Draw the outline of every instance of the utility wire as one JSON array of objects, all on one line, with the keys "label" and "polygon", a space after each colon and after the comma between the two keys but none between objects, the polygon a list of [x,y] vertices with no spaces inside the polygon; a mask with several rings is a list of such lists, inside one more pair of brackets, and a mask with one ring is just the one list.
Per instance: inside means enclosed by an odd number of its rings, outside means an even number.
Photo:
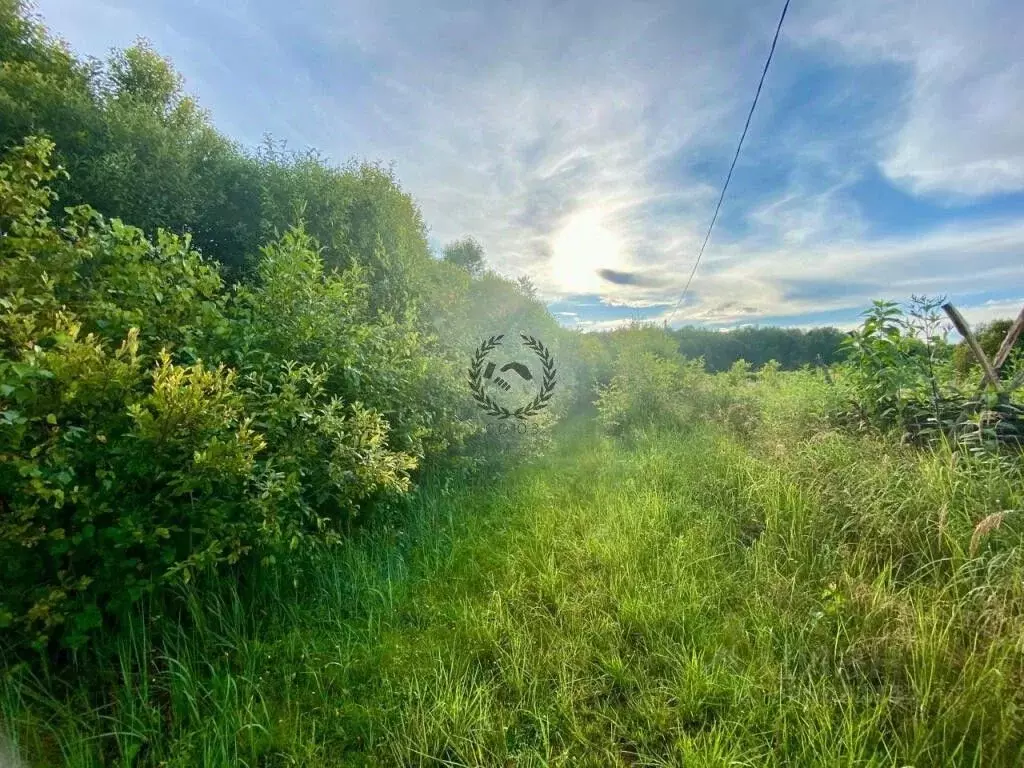
[{"label": "utility wire", "polygon": [[742,132],[733,158],[726,177],[710,223],[692,269],[682,292],[667,320],[666,325],[671,322],[685,298],[710,238],[717,219],[730,181],[737,162],[762,90],[767,73],[774,54],[784,20],[791,0],[786,0],[781,13],[770,49]]}]

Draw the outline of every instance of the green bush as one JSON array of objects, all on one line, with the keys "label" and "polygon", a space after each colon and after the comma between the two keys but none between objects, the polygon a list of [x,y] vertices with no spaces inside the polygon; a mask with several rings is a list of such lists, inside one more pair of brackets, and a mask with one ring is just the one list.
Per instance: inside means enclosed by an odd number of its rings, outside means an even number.
[{"label": "green bush", "polygon": [[[673,336],[658,327],[635,324],[611,334],[585,349],[592,375],[598,380],[596,405],[599,421],[607,432],[618,434],[651,428],[687,429],[700,422],[717,422],[739,436],[747,436],[760,419],[760,401],[750,393],[756,378],[747,362],[737,359],[726,373],[707,374],[703,358],[692,360],[679,355]],[[777,364],[767,366],[764,377],[769,378],[778,371]]]},{"label": "green bush", "polygon": [[0,628],[13,643],[82,645],[105,618],[121,615],[133,602],[173,581],[188,581],[197,571],[291,548],[336,540],[370,499],[408,490],[412,471],[424,457],[458,443],[470,429],[457,415],[465,398],[454,365],[435,355],[435,342],[407,318],[399,321],[375,309],[360,265],[326,275],[315,241],[299,227],[263,250],[257,284],[228,293],[215,268],[190,248],[188,239],[160,232],[152,243],[138,229],[105,219],[88,207],[69,209],[63,227],[49,217],[54,196],[47,186],[62,173],[48,165],[52,144],[33,138],[0,162],[0,604]]},{"label": "green bush", "polygon": [[[914,296],[906,309],[892,302],[877,301],[864,313],[865,321],[844,341],[849,356],[842,372],[848,380],[850,396],[845,406],[837,410],[836,417],[840,423],[897,432],[903,440],[921,442],[952,440],[974,450],[1019,449],[1024,442],[1024,410],[1015,393],[1002,389],[998,393],[976,390],[977,380],[964,381],[956,373],[957,353],[945,340],[939,306],[943,300]],[[1011,361],[1008,370],[1013,370],[1016,361]]]},{"label": "green bush", "polygon": [[678,355],[662,356],[641,347],[631,348],[627,346],[616,358],[610,383],[599,389],[596,403],[599,421],[607,431],[617,434],[654,426],[663,426],[671,428],[686,428],[704,415],[702,411],[712,398],[711,377],[704,372],[702,360],[686,360]]},{"label": "green bush", "polygon": [[182,240],[163,235],[155,246],[118,221],[108,224],[88,208],[71,210],[68,224],[57,230],[47,215],[53,195],[45,185],[60,173],[47,165],[51,144],[33,139],[0,164],[0,421],[0,452],[2,596],[0,625],[38,643],[57,633],[71,647],[79,646],[106,614],[118,612],[150,590],[154,582],[213,563],[237,560],[253,544],[253,514],[248,500],[255,458],[265,443],[250,427],[232,371],[175,363],[165,347],[187,349],[199,322],[217,323],[219,278]]},{"label": "green bush", "polygon": [[[982,349],[990,360],[994,360],[1002,343],[1013,323],[1011,319],[1001,319],[977,326],[974,330],[974,334]],[[981,367],[966,341],[962,340],[952,350],[952,362],[957,375],[962,378],[980,377]],[[1020,347],[1019,339],[1015,347]]]}]

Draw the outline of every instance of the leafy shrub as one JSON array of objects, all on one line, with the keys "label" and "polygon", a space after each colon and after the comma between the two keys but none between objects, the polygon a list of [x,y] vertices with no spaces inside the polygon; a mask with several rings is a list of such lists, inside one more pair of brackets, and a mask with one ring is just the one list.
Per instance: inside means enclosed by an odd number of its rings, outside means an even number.
[{"label": "leafy shrub", "polygon": [[[852,404],[864,425],[874,424],[885,429],[898,428],[916,435],[926,431],[941,430],[948,417],[950,402],[940,390],[939,368],[947,363],[940,354],[941,346],[935,309],[941,301],[915,298],[915,311],[908,315],[894,302],[878,301],[866,312],[863,325],[851,333],[844,343],[848,353],[848,371],[853,383],[855,396]],[[915,317],[927,316],[927,327],[915,321]]]},{"label": "leafy shrub", "polygon": [[444,354],[435,336],[428,332],[412,311],[400,320],[374,308],[367,271],[357,263],[341,271],[326,271],[315,240],[300,226],[263,249],[254,286],[241,287],[231,305],[234,333],[227,361],[268,381],[292,363],[316,367],[323,378],[323,396],[361,404],[385,417],[391,428],[390,444],[418,460],[461,442],[470,429],[460,414],[467,398],[461,367]]},{"label": "leafy shrub", "polygon": [[739,386],[751,380],[752,378],[752,366],[745,360],[741,358],[734,362],[726,373],[726,378],[729,383],[734,386]]},{"label": "leafy shrub", "polygon": [[136,228],[105,219],[88,207],[73,208],[59,228],[48,215],[54,196],[47,185],[61,173],[48,165],[52,144],[33,138],[0,163],[0,540],[0,627],[14,643],[84,645],[93,629],[165,583],[190,579],[197,571],[284,549],[336,540],[370,498],[407,490],[419,460],[460,441],[468,429],[456,415],[463,395],[452,364],[431,355],[435,344],[408,317],[400,322],[373,308],[360,265],[326,275],[315,242],[299,227],[263,250],[257,285],[228,294],[214,268],[182,239],[161,231],[152,243]]},{"label": "leafy shrub", "polygon": [[[165,349],[157,351],[154,333],[166,336],[172,346],[187,347],[194,320],[210,319],[201,306],[214,298],[220,281],[182,241],[166,235],[152,246],[137,231],[116,223],[108,224],[88,209],[75,209],[67,226],[56,230],[46,213],[53,194],[44,186],[59,173],[48,166],[49,143],[35,139],[17,150],[0,167],[0,333],[0,474],[3,512],[0,527],[3,592],[0,623],[40,642],[59,631],[67,645],[79,646],[107,613],[121,610],[151,588],[153,581],[213,563],[238,560],[252,543],[254,522],[248,496],[255,456],[265,445],[246,419],[232,371],[176,364]],[[146,333],[132,324],[146,319]]]},{"label": "leafy shrub", "polygon": [[[698,422],[717,422],[738,436],[748,436],[760,418],[760,401],[749,391],[755,379],[749,364],[742,360],[736,361],[726,373],[712,374],[706,373],[703,359],[690,360],[677,353],[675,339],[662,328],[635,324],[628,328],[616,331],[587,351],[595,376],[607,382],[598,384],[597,408],[599,421],[607,431],[617,434],[653,427],[688,428]],[[768,377],[776,368],[769,367]]]},{"label": "leafy shrub", "polygon": [[703,416],[702,412],[712,398],[710,376],[704,372],[702,360],[686,360],[678,355],[662,356],[647,349],[626,347],[618,356],[614,364],[614,372],[608,385],[599,389],[596,404],[600,423],[611,433],[624,433],[636,429],[658,426],[685,428]]},{"label": "leafy shrub", "polygon": [[[1007,333],[1012,325],[1012,321],[1007,318],[980,325],[974,329],[974,334],[982,349],[990,360],[994,359]],[[980,376],[981,367],[967,343],[964,339],[954,347],[952,354],[952,362],[957,375],[963,378],[975,377]],[[1016,346],[1020,346],[1019,339]]]},{"label": "leafy shrub", "polygon": [[1020,446],[1024,438],[1024,410],[1013,399],[1015,392],[985,393],[972,389],[978,385],[975,380],[964,382],[955,373],[955,355],[945,341],[945,330],[937,309],[943,300],[913,297],[907,310],[892,302],[878,301],[865,313],[865,321],[845,342],[848,354],[846,373],[850,380],[850,408],[840,409],[836,414],[840,422],[897,431],[907,440],[926,442],[948,438],[985,451],[1005,445]]}]

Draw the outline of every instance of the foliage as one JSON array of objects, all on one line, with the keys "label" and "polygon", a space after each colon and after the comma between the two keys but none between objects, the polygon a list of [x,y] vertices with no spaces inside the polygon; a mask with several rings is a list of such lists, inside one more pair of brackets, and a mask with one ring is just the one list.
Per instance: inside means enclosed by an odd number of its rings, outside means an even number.
[{"label": "foliage", "polygon": [[[153,577],[183,575],[211,563],[236,560],[251,547],[254,512],[246,500],[255,459],[265,444],[245,418],[232,371],[173,363],[169,349],[189,350],[195,322],[215,324],[220,317],[215,300],[220,280],[184,242],[167,235],[151,245],[133,228],[107,223],[88,208],[74,209],[66,226],[58,231],[47,214],[52,195],[45,184],[59,174],[48,165],[51,144],[33,139],[0,164],[0,382],[0,468],[3,515],[0,532],[3,585],[0,624],[39,643],[58,633],[69,646],[80,646],[106,615],[121,611],[151,588]],[[145,332],[134,324],[145,319]]]},{"label": "foliage", "polygon": [[878,301],[866,312],[863,325],[851,334],[844,344],[847,350],[847,370],[851,386],[850,407],[837,412],[839,420],[889,430],[898,430],[905,438],[918,441],[931,441],[947,438],[978,448],[990,448],[1008,444],[1019,445],[1024,434],[1024,414],[1013,392],[1002,390],[997,393],[976,391],[977,380],[964,381],[956,376],[955,354],[945,340],[948,328],[944,327],[937,309],[944,299],[913,297],[907,310],[892,302]]},{"label": "foliage", "polygon": [[430,277],[432,262],[420,211],[399,187],[390,168],[374,163],[352,163],[337,169],[315,152],[291,152],[269,139],[259,152],[246,152],[214,129],[209,118],[185,92],[180,74],[144,40],[111,55],[106,62],[79,62],[38,23],[31,19],[23,0],[1,0],[0,11],[0,107],[0,151],[18,145],[26,135],[47,135],[56,145],[55,161],[71,172],[54,187],[66,205],[89,204],[107,217],[117,217],[142,229],[151,238],[159,228],[192,234],[194,246],[225,267],[231,278],[246,278],[261,247],[302,217],[309,231],[323,246],[327,267],[344,268],[359,260],[369,271],[373,307],[388,312],[401,311]]},{"label": "foliage", "polygon": [[369,498],[406,491],[418,461],[458,443],[469,430],[457,415],[464,396],[455,371],[409,318],[400,322],[374,311],[361,265],[326,275],[315,242],[299,227],[264,249],[255,285],[227,294],[215,269],[182,239],[161,231],[152,243],[140,231],[82,206],[69,210],[61,228],[48,215],[54,195],[46,185],[61,174],[50,165],[51,143],[33,138],[0,164],[0,375],[0,472],[4,515],[0,529],[4,594],[0,617],[10,636],[43,644],[54,638],[73,648],[82,645],[105,617],[117,617],[144,595],[171,581],[187,580],[199,570],[307,542],[336,540]]},{"label": "foliage", "polygon": [[[941,426],[940,399],[934,369],[939,338],[935,333],[919,339],[912,319],[896,303],[876,300],[871,309],[864,313],[865,319],[862,327],[851,333],[846,342],[849,366],[860,399],[856,404],[867,420],[890,426],[894,425],[907,426],[920,420],[929,423],[933,428]],[[915,305],[933,317],[935,308],[942,300],[920,300]]]},{"label": "foliage", "polygon": [[[746,434],[757,419],[757,409],[746,391],[754,379],[750,366],[745,360],[736,360],[727,373],[715,375],[706,372],[703,359],[689,360],[678,353],[673,334],[653,325],[636,324],[601,335],[584,348],[588,373],[596,388],[596,405],[598,421],[611,434],[628,434],[660,425],[677,429],[689,429],[704,420],[715,420],[728,426],[740,434]],[[778,363],[772,361],[766,366],[767,376],[778,369]]]},{"label": "foliage", "polygon": [[516,279],[517,288],[527,297],[531,299],[537,299],[537,289],[535,284],[532,279],[527,275],[522,275]]},{"label": "foliage", "polygon": [[[0,0],[0,148],[9,151],[0,169],[0,423],[2,640],[20,652],[26,645],[83,647],[105,621],[117,621],[137,601],[206,570],[278,557],[281,552],[335,542],[372,508],[383,510],[409,491],[417,468],[494,448],[490,440],[465,441],[485,425],[469,398],[462,371],[472,348],[488,333],[516,331],[537,335],[558,357],[573,346],[526,284],[485,272],[482,261],[459,265],[431,258],[421,213],[386,166],[370,162],[334,167],[315,152],[293,153],[270,140],[256,153],[245,152],[216,132],[168,61],[142,41],[102,62],[79,62],[33,18],[21,0]],[[552,403],[546,424],[568,408],[575,379],[568,365],[558,382],[565,401]],[[223,277],[242,281],[228,289]]]},{"label": "foliage", "polygon": [[[529,279],[509,280],[488,270],[478,243],[467,237],[432,259],[420,211],[385,165],[357,162],[338,169],[314,152],[293,153],[272,142],[249,154],[216,133],[169,63],[143,42],[100,63],[79,62],[32,20],[21,0],[0,0],[0,219],[0,731],[40,765],[444,764],[1020,764],[1022,752],[1019,640],[1024,623],[1020,474],[1018,393],[975,398],[973,377],[944,339],[936,302],[917,298],[907,310],[878,302],[841,350],[839,331],[666,329],[637,325],[601,336],[565,333],[545,309]],[[465,370],[481,341],[502,333],[541,341],[559,388],[522,437],[497,434],[469,397]],[[628,442],[595,434],[581,418],[553,437],[550,425],[596,398],[597,423]],[[517,457],[486,476],[455,470]],[[891,431],[929,445],[914,449],[890,439]],[[835,430],[836,416],[872,430]]]},{"label": "foliage", "polygon": [[[974,329],[974,335],[989,360],[994,360],[999,349],[1006,335],[1013,323],[1011,319],[1002,319],[983,324]],[[961,340],[954,348],[952,352],[952,363],[957,375],[964,379],[973,376],[980,377],[981,369],[979,364],[969,346],[965,340]],[[1021,342],[1019,338],[1015,345],[1015,350],[1021,348]]]},{"label": "foliage", "polygon": [[715,399],[711,377],[704,372],[701,360],[686,360],[675,353],[659,354],[651,349],[627,344],[615,357],[609,384],[598,389],[596,404],[599,422],[612,434],[621,434],[658,425],[682,429],[691,426]]},{"label": "foliage", "polygon": [[684,327],[671,332],[678,341],[679,353],[690,358],[702,357],[708,370],[712,372],[725,371],[739,359],[747,360],[753,369],[758,369],[773,359],[784,370],[795,370],[806,364],[819,365],[833,365],[843,358],[842,345],[845,334],[833,328],[817,328],[809,330],[767,327],[744,327],[724,331],[692,327]]},{"label": "foliage", "polygon": [[484,249],[476,239],[471,237],[467,237],[453,242],[446,245],[443,250],[443,260],[467,271],[471,276],[478,276],[483,272],[485,264],[484,259]]},{"label": "foliage", "polygon": [[251,581],[187,590],[188,621],[154,639],[140,620],[103,640],[117,647],[120,664],[92,696],[79,678],[66,696],[63,679],[16,670],[0,681],[0,715],[23,754],[41,764],[234,765],[620,765],[1020,765],[1024,740],[1019,642],[1024,625],[1020,513],[1024,501],[1020,474],[988,458],[904,447],[876,434],[851,434],[829,429],[823,418],[830,389],[819,374],[804,370],[744,383],[768,415],[746,442],[704,422],[686,431],[652,429],[627,442],[600,437],[584,421],[570,424],[547,454],[487,478],[430,477],[388,521],[332,548],[261,569]]}]

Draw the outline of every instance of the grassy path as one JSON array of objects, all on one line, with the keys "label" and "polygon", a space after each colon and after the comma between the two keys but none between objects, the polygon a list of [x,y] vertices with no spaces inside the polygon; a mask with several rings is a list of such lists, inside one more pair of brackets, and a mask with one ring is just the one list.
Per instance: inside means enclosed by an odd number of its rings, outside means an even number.
[{"label": "grassy path", "polygon": [[[632,452],[592,439],[431,510],[428,502],[412,547],[400,560],[350,562],[339,582],[348,582],[353,571],[364,576],[361,592],[379,604],[365,609],[366,626],[347,626],[351,642],[339,650],[342,680],[362,686],[350,698],[349,715],[367,726],[359,736],[372,743],[378,758],[397,762],[471,765],[622,764],[659,763],[691,752],[709,758],[734,752],[721,741],[735,727],[722,724],[731,699],[752,683],[752,672],[727,653],[728,643],[740,640],[744,589],[736,575],[743,548],[736,546],[730,519],[692,493],[707,484],[702,460],[712,446],[697,441],[670,452],[660,443]],[[331,655],[313,651],[327,670]],[[451,508],[460,509],[458,520],[444,517]],[[353,733],[340,726],[347,745]]]},{"label": "grassy path", "polygon": [[[583,433],[567,439],[550,454],[495,479],[421,489],[408,511],[285,584],[269,571],[255,604],[234,594],[195,606],[195,629],[163,640],[155,652],[142,637],[122,648],[123,666],[160,670],[147,680],[127,671],[103,710],[65,706],[38,720],[38,745],[72,765],[447,765],[451,766],[1012,765],[1022,756],[1006,658],[980,652],[978,662],[954,662],[954,619],[931,593],[873,576],[819,539],[812,524],[813,499],[765,463],[755,463],[738,446],[707,431],[623,446]],[[8,688],[3,703],[8,716],[39,704]],[[849,571],[848,588],[820,586],[828,573]],[[95,734],[103,732],[108,746],[106,763],[98,759]]]}]

